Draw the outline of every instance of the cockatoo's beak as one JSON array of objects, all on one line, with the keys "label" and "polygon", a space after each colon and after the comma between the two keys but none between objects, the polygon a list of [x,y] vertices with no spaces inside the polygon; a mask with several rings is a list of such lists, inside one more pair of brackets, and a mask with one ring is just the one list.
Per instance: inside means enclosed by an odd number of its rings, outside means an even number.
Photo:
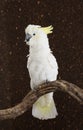
[{"label": "cockatoo's beak", "polygon": [[27,33],[25,37],[25,42],[29,42],[29,40],[30,40],[32,36],[28,33]]}]

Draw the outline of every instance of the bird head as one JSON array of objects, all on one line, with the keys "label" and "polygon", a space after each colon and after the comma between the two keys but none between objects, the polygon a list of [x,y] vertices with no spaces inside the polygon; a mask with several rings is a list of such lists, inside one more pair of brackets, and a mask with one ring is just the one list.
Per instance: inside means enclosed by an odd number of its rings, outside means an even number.
[{"label": "bird head", "polygon": [[52,33],[53,27],[51,26],[46,27],[42,27],[38,25],[28,25],[25,30],[25,40],[26,44],[31,46],[35,46],[39,44],[45,43],[46,38],[47,40],[47,35],[51,33]]}]

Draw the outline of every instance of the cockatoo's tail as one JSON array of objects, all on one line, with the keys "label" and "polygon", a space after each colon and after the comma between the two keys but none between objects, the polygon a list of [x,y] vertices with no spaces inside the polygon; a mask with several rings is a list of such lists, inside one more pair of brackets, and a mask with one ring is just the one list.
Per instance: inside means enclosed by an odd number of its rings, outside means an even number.
[{"label": "cockatoo's tail", "polygon": [[[49,41],[47,35],[48,34],[52,33],[53,27],[51,26],[46,27],[42,27],[38,25],[28,25],[28,26],[25,30],[26,37],[25,38],[26,44],[30,45],[29,46],[29,56],[27,64],[27,68],[28,68],[31,80],[30,82],[31,88],[31,89],[35,89],[39,84],[49,81],[53,81],[57,79],[58,69],[58,67],[57,62],[55,58],[51,52],[51,50],[49,46]],[[32,111],[32,115],[37,118],[42,119],[51,119],[56,117],[57,116],[57,112],[53,98],[53,93],[48,93],[50,94],[46,94],[38,99],[33,105]]]}]

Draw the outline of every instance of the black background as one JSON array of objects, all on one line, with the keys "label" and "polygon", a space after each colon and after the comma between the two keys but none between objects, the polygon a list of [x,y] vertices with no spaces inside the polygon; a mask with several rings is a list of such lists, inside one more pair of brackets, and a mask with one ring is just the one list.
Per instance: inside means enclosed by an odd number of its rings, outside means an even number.
[{"label": "black background", "polygon": [[[82,22],[83,14],[83,0],[0,0],[0,109],[7,108],[15,105],[20,102],[25,95],[30,91],[29,83],[30,81],[28,71],[26,67],[27,61],[27,54],[29,53],[29,49],[24,42],[25,36],[25,27],[29,24],[37,24],[42,26],[46,26],[53,25],[54,29],[53,34],[49,35],[50,46],[57,60],[59,67],[59,72],[58,79],[63,79],[76,84],[77,85],[82,88],[82,47],[83,41],[82,37],[83,31],[82,33],[83,27],[82,29],[83,20]],[[83,122],[82,107],[77,101],[68,95],[60,92],[55,92],[54,96],[57,108],[59,114],[57,118],[52,120],[42,121],[32,117],[31,113],[31,109],[18,118],[9,120],[5,120],[0,122],[0,130],[47,130],[45,129],[54,130],[83,130],[82,125],[83,127]]]}]

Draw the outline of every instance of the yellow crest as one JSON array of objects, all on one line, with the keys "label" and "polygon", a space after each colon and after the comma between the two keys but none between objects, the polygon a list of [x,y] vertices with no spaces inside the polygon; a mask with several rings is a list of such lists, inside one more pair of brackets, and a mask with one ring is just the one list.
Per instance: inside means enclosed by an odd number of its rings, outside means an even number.
[{"label": "yellow crest", "polygon": [[49,34],[53,32],[53,26],[51,25],[47,27],[43,27],[39,28],[41,29],[47,34]]}]

